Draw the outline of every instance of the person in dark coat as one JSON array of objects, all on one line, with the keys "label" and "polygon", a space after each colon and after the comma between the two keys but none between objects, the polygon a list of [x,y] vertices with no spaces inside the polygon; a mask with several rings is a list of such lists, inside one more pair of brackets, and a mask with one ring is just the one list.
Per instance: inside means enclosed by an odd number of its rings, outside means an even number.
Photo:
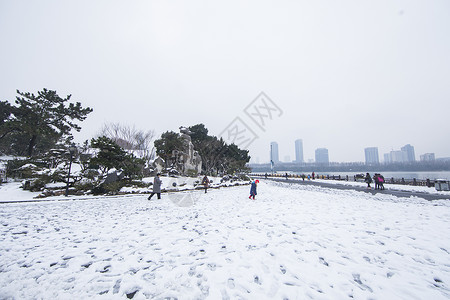
[{"label": "person in dark coat", "polygon": [[249,199],[251,199],[255,200],[255,196],[257,195],[257,185],[259,182],[259,180],[256,180],[252,182],[251,186]]},{"label": "person in dark coat", "polygon": [[368,186],[366,187],[369,189],[371,189],[370,183],[372,182],[372,179],[369,173],[366,173],[365,179],[365,183],[366,182]]},{"label": "person in dark coat", "polygon": [[205,175],[202,180],[201,184],[204,185],[205,193],[207,193],[207,189],[208,187],[210,182],[207,176]]},{"label": "person in dark coat", "polygon": [[380,186],[379,181],[379,174],[375,173],[373,177],[373,179],[375,183],[375,188],[376,190],[379,189]]},{"label": "person in dark coat", "polygon": [[161,186],[162,182],[160,178],[160,173],[158,173],[157,176],[155,176],[153,184],[153,191],[148,198],[150,201],[154,194],[157,194],[157,199],[161,199]]}]

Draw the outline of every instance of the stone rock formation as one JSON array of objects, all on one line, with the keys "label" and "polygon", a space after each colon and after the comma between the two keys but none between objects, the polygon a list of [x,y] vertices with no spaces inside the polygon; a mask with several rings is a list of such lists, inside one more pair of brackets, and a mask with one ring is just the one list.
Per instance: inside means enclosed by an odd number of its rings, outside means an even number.
[{"label": "stone rock formation", "polygon": [[[183,175],[197,175],[201,173],[202,165],[202,160],[198,152],[195,150],[191,140],[190,134],[192,134],[188,128],[184,127],[180,127],[180,137],[182,138],[183,144],[182,149],[173,151],[172,156],[168,162],[167,161],[168,172],[173,174],[176,173]],[[158,157],[154,162],[155,167],[160,173],[165,167],[165,161]],[[173,172],[175,168],[176,172]]]}]

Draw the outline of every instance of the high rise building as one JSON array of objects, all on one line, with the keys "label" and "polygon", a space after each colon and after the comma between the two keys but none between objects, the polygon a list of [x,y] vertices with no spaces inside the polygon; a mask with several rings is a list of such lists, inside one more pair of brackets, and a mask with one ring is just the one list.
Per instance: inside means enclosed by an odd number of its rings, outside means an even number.
[{"label": "high rise building", "polygon": [[279,156],[278,143],[276,142],[271,142],[270,147],[270,160],[274,163],[279,163]]},{"label": "high rise building", "polygon": [[390,153],[385,153],[384,156],[384,163],[386,164],[390,164],[391,162],[390,157]]},{"label": "high rise building", "polygon": [[407,161],[406,152],[404,151],[400,151],[396,150],[398,151],[391,151],[390,154],[390,163],[403,163]]},{"label": "high rise building", "polygon": [[319,148],[315,150],[315,162],[318,164],[329,164],[329,158],[328,149],[324,148]]},{"label": "high rise building", "polygon": [[303,143],[302,139],[299,139],[295,141],[295,161],[298,163],[302,163],[304,162],[303,149]]},{"label": "high rise building", "polygon": [[369,147],[364,149],[365,151],[365,161],[366,165],[370,165],[379,164],[379,160],[378,147]]},{"label": "high rise building", "polygon": [[414,147],[409,144],[408,144],[401,148],[401,152],[402,151],[406,153],[406,162],[414,162],[415,160],[415,156]]},{"label": "high rise building", "polygon": [[426,153],[422,155],[420,155],[420,161],[429,162],[434,162],[435,160],[435,153]]}]

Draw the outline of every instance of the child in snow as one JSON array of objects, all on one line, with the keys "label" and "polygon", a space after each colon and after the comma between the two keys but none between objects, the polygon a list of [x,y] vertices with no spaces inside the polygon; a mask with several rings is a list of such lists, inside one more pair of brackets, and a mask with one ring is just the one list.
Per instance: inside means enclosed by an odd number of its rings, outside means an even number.
[{"label": "child in snow", "polygon": [[256,192],[257,185],[259,182],[259,180],[256,180],[252,182],[251,186],[249,199],[253,198],[254,201],[255,199],[256,194],[257,196],[257,190]]}]

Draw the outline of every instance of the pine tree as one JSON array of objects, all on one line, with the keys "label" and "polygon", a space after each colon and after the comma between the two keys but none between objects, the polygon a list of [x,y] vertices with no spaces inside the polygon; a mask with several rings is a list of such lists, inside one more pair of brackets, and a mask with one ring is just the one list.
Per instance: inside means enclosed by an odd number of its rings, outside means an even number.
[{"label": "pine tree", "polygon": [[161,135],[161,139],[155,140],[154,144],[156,149],[156,154],[163,159],[166,163],[166,168],[168,167],[167,162],[171,159],[173,152],[173,151],[182,150],[183,144],[182,138],[176,133],[172,131],[167,131]]},{"label": "pine tree", "polygon": [[41,151],[43,152],[53,145],[64,136],[71,136],[71,130],[81,131],[81,127],[75,123],[76,120],[81,121],[85,120],[88,114],[92,112],[91,107],[83,108],[80,102],[72,103],[68,103],[72,95],[69,95],[65,98],[61,98],[55,91],[44,89],[38,92],[37,95],[28,92],[24,93],[17,90],[18,95],[15,102],[16,106],[12,107],[12,116],[0,123],[0,132],[4,134],[3,138],[9,135],[17,135],[10,140],[15,141],[14,146],[19,147],[26,148],[24,152],[29,156],[33,155],[38,144],[46,144]]},{"label": "pine tree", "polygon": [[102,175],[106,174],[110,170],[114,168],[120,170],[123,163],[127,154],[120,146],[108,137],[103,136],[91,140],[91,147],[98,150],[95,156],[90,159],[90,165],[98,168],[102,174]]},{"label": "pine tree", "polygon": [[234,144],[229,145],[225,143],[223,139],[208,135],[208,129],[202,124],[198,124],[188,128],[192,132],[191,137],[194,149],[198,151],[202,159],[202,172],[208,175],[213,175],[217,173],[230,174],[248,171],[248,169],[244,166],[249,162],[250,158],[248,154],[249,150],[242,150]]},{"label": "pine tree", "polygon": [[133,154],[129,154],[115,142],[111,139],[105,136],[103,136],[96,139],[91,139],[91,147],[98,150],[95,156],[90,159],[90,164],[91,166],[99,169],[103,176],[108,173],[109,170],[114,169],[122,171],[125,176],[129,178],[133,178],[139,176],[142,172],[145,162],[143,159],[136,158]]}]

